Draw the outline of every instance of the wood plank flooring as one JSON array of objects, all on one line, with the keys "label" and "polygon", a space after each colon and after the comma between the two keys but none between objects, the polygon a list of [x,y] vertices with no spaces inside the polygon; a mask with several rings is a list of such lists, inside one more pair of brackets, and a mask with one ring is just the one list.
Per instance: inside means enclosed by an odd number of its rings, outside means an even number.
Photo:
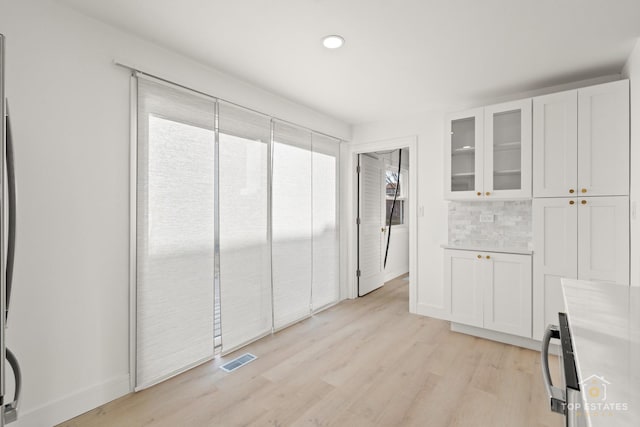
[{"label": "wood plank flooring", "polygon": [[[562,426],[564,418],[549,411],[540,375],[539,353],[533,351],[452,332],[447,322],[408,313],[408,282],[399,278],[363,298],[345,301],[300,323],[256,342],[234,354],[217,359],[149,389],[118,399],[62,424],[68,427],[129,426],[421,426]],[[217,368],[245,351],[259,356],[257,360],[228,375]]]}]

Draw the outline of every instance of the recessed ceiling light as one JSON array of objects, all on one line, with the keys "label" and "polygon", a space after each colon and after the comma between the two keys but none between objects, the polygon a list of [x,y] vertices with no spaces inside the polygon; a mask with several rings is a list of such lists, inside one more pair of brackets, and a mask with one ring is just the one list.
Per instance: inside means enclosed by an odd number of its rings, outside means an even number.
[{"label": "recessed ceiling light", "polygon": [[328,35],[323,38],[323,44],[326,48],[331,49],[336,49],[341,47],[344,45],[345,41],[343,37],[338,35]]}]

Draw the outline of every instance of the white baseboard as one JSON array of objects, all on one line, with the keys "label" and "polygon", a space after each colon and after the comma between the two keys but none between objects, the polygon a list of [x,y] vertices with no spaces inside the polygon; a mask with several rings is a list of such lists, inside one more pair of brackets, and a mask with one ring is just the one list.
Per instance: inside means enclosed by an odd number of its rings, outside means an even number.
[{"label": "white baseboard", "polygon": [[125,374],[117,377],[100,384],[83,389],[36,408],[23,412],[18,407],[18,420],[10,425],[17,427],[33,427],[52,426],[75,417],[97,407],[129,393],[130,389],[129,375]]},{"label": "white baseboard", "polygon": [[[541,342],[533,339],[507,334],[467,325],[451,322],[451,330],[457,332],[475,336],[491,340],[525,348],[537,351],[541,351]],[[550,348],[550,353],[557,355],[559,354],[559,346],[551,343]]]},{"label": "white baseboard", "polygon": [[406,269],[400,269],[398,270],[384,273],[384,282],[386,282],[394,279],[410,272]]}]

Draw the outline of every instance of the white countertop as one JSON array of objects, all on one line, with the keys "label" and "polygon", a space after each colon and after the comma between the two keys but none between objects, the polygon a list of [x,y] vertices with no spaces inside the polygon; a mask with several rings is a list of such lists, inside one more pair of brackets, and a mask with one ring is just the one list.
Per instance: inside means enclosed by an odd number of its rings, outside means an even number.
[{"label": "white countertop", "polygon": [[563,279],[562,286],[572,339],[583,403],[588,410],[588,419],[590,427],[633,426],[640,426],[640,288],[619,285]]},{"label": "white countertop", "polygon": [[478,246],[474,245],[454,244],[441,244],[441,247],[447,249],[489,252],[507,253],[514,254],[532,255],[534,251],[522,248],[503,247],[484,245]]}]

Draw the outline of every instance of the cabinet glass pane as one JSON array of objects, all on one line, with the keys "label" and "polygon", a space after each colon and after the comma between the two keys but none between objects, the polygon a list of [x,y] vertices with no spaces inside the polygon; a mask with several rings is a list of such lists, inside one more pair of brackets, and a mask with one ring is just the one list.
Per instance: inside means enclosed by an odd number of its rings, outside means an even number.
[{"label": "cabinet glass pane", "polygon": [[493,190],[517,190],[521,189],[521,121],[521,112],[520,109],[511,111],[497,113],[493,115],[493,161]]},{"label": "cabinet glass pane", "polygon": [[475,191],[475,160],[476,152],[475,129],[475,117],[471,117],[451,121],[451,191]]}]

